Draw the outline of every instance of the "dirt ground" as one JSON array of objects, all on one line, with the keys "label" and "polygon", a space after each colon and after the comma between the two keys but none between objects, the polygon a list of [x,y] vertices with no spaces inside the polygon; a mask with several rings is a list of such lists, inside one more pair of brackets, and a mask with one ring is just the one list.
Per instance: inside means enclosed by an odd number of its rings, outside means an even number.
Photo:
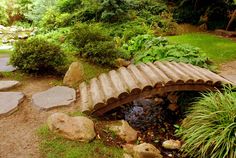
[{"label": "dirt ground", "polygon": [[236,75],[236,61],[232,61],[221,65],[220,68],[220,74],[225,75]]},{"label": "dirt ground", "polygon": [[66,112],[74,111],[76,108],[75,104],[70,107],[54,109],[49,111],[40,111],[35,107],[31,105],[31,97],[34,93],[46,90],[54,85],[50,84],[56,79],[49,77],[45,78],[34,78],[28,79],[22,82],[22,85],[15,89],[10,91],[19,91],[23,92],[26,96],[24,100],[20,105],[18,110],[11,115],[0,118],[0,158],[41,158],[39,150],[39,140],[37,136],[37,129],[46,122],[49,115],[57,111]]}]

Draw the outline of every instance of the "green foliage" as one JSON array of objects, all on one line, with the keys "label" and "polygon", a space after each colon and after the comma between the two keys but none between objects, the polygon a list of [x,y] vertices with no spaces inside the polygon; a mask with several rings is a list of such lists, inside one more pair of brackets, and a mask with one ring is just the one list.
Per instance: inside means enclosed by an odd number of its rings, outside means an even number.
[{"label": "green foliage", "polygon": [[59,9],[59,11],[63,13],[64,12],[71,13],[75,11],[75,10],[80,8],[82,4],[81,5],[82,1],[83,0],[58,0],[57,5],[57,6]]},{"label": "green foliage", "polygon": [[153,15],[157,15],[163,12],[168,10],[168,9],[165,3],[159,1],[147,0],[133,0],[132,2],[131,0],[130,6],[131,4],[130,8],[138,11],[139,14],[143,12],[141,11],[147,11],[151,13]]},{"label": "green foliage", "polygon": [[111,66],[114,65],[114,60],[120,56],[120,51],[116,48],[115,43],[112,38],[106,30],[99,25],[85,24],[83,24],[79,23],[73,27],[71,32],[69,36],[70,39],[72,44],[79,49],[79,55],[87,59],[92,62],[103,65],[107,65]]},{"label": "green foliage", "polygon": [[7,12],[7,7],[5,2],[1,2],[0,5],[0,25],[7,25],[8,23],[8,17],[9,19]]},{"label": "green foliage", "polygon": [[207,24],[209,29],[221,28],[225,28],[227,24],[228,20],[228,18],[227,17],[232,5],[233,5],[233,0],[206,0],[208,1],[202,0],[179,0],[178,2],[178,6],[175,11],[174,13],[174,17],[178,22],[185,23],[190,23],[197,24],[202,22],[202,17],[206,18],[203,22]]},{"label": "green foliage", "polygon": [[117,22],[126,19],[127,17],[128,4],[126,0],[100,0],[101,6],[101,7],[99,11],[101,13],[100,20],[106,22]]},{"label": "green foliage", "polygon": [[56,9],[50,8],[52,9],[48,9],[48,10],[44,15],[39,23],[40,26],[46,28],[50,30],[62,27],[65,27],[71,24],[71,18],[72,18],[70,14],[68,13],[60,13],[55,10]]},{"label": "green foliage", "polygon": [[187,34],[176,36],[172,36],[168,37],[168,40],[172,43],[184,44],[188,44],[193,46],[198,47],[204,52],[206,53],[206,54],[214,63],[219,64],[224,63],[228,61],[231,61],[236,59],[236,55],[235,50],[236,50],[236,46],[235,42],[229,39],[218,37],[214,35],[201,33],[190,33],[192,34]]},{"label": "green foliage", "polygon": [[30,10],[26,12],[24,12],[24,14],[27,19],[32,21],[37,24],[41,19],[46,12],[55,5],[57,0],[34,0],[33,2],[32,0],[32,5],[30,6]]},{"label": "green foliage", "polygon": [[95,25],[82,23],[78,23],[73,27],[69,36],[70,41],[71,39],[72,44],[79,48],[81,48],[85,47],[86,44],[95,41],[107,41],[111,40],[111,38],[105,30],[98,24]]},{"label": "green foliage", "polygon": [[183,122],[181,126],[181,130],[179,130],[178,135],[182,137],[182,140],[186,143],[182,146],[182,150],[191,157],[200,157],[223,158],[231,158],[236,157],[236,151],[235,153],[236,145],[236,93],[229,90],[227,90],[224,92],[210,93],[203,95],[203,97],[191,107],[188,114],[186,119]]},{"label": "green foliage", "polygon": [[12,65],[17,67],[21,70],[28,73],[53,73],[58,72],[56,73],[61,73],[60,71],[64,68],[66,60],[66,58],[63,52],[61,51],[60,46],[50,42],[46,39],[41,36],[37,36],[29,38],[25,41],[19,41],[15,43],[15,48],[13,53],[11,56],[10,61]]},{"label": "green foliage", "polygon": [[122,56],[120,50],[116,49],[115,47],[115,43],[112,41],[93,41],[95,42],[90,42],[88,43],[81,49],[82,57],[84,57],[90,61],[94,63],[100,64],[102,65],[113,66],[115,63],[115,59],[120,58],[118,57]]},{"label": "green foliage", "polygon": [[122,149],[117,148],[113,147],[105,146],[102,142],[98,140],[94,140],[93,142],[88,143],[84,143],[73,141],[67,140],[60,137],[59,137],[53,133],[45,126],[42,126],[38,131],[38,135],[40,136],[41,140],[40,145],[40,149],[43,155],[43,157],[48,158],[100,158],[105,157],[118,158],[122,158],[123,154]]},{"label": "green foliage", "polygon": [[136,63],[140,62],[144,62],[144,63],[148,62],[161,61],[172,61],[188,63],[202,67],[209,68],[209,63],[208,58],[203,55],[200,51],[200,49],[189,45],[171,44],[169,44],[166,38],[160,37],[155,37],[151,35],[140,35],[136,37],[131,39],[128,43],[128,44],[123,45],[123,48],[129,52],[132,58],[133,56]]}]

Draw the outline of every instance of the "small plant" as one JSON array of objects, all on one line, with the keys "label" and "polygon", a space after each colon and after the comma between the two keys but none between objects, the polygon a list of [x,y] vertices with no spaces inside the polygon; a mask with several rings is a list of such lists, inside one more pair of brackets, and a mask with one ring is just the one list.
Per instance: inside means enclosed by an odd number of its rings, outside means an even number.
[{"label": "small plant", "polygon": [[181,136],[182,140],[185,142],[182,148],[183,152],[187,154],[191,157],[197,157],[226,158],[231,158],[236,157],[236,151],[235,153],[236,145],[236,93],[231,91],[230,89],[226,89],[222,94],[221,92],[204,94],[202,98],[191,107],[188,114],[186,119],[182,122],[181,129],[178,133],[178,136]]},{"label": "small plant", "polygon": [[36,36],[31,38],[30,38],[25,41],[18,41],[15,45],[15,49],[12,55],[11,56],[10,61],[12,65],[17,67],[21,70],[28,73],[35,73],[56,72],[60,73],[60,70],[62,70],[66,62],[66,58],[65,54],[61,51],[60,46],[50,42],[41,36]]}]

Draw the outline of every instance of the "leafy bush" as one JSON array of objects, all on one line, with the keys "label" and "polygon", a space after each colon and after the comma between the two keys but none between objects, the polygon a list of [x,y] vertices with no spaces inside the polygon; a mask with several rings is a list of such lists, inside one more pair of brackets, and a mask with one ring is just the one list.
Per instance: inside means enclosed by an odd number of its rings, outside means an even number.
[{"label": "leafy bush", "polygon": [[9,18],[7,12],[7,8],[6,3],[2,2],[0,4],[0,24],[3,25],[7,25],[8,24],[8,20]]},{"label": "leafy bush", "polygon": [[23,9],[25,7],[29,9],[26,9],[22,10],[24,15],[27,19],[32,21],[37,24],[48,10],[52,8],[56,3],[57,0],[36,0],[28,2],[30,4],[27,4],[27,5],[23,3],[22,6]]},{"label": "leafy bush", "polygon": [[85,45],[85,47],[81,49],[82,55],[82,57],[84,57],[90,61],[94,63],[100,64],[102,65],[113,66],[115,63],[115,59],[116,59],[121,56],[121,52],[117,49],[115,47],[115,43],[112,41],[94,41],[96,42],[91,42]]},{"label": "leafy bush", "polygon": [[71,13],[75,11],[75,10],[80,8],[82,4],[81,5],[82,1],[80,0],[58,0],[57,5],[57,6],[62,13],[64,12]]},{"label": "leafy bush", "polygon": [[168,61],[172,61],[188,63],[202,67],[209,68],[210,68],[210,63],[208,59],[205,55],[200,52],[200,49],[189,45],[171,44],[168,42],[166,38],[160,37],[155,37],[151,35],[140,35],[136,37],[131,39],[128,43],[123,45],[123,48],[129,52],[130,56],[134,58],[135,62],[135,63],[142,62],[147,63],[145,62],[164,61],[162,60]]},{"label": "leafy bush", "polygon": [[128,4],[126,0],[100,0],[101,6],[99,12],[101,13],[100,20],[106,22],[117,22],[126,19],[127,17]]},{"label": "leafy bush", "polygon": [[235,153],[236,145],[236,93],[229,90],[227,90],[223,93],[219,92],[215,93],[210,93],[206,94],[197,102],[190,109],[186,119],[183,121],[181,130],[177,134],[182,137],[182,140],[186,143],[182,146],[182,150],[191,157],[200,157],[223,158],[232,158],[236,157],[236,151]]},{"label": "leafy bush", "polygon": [[79,55],[87,59],[92,62],[103,65],[106,65],[113,66],[114,62],[114,60],[120,56],[120,52],[116,47],[115,43],[112,38],[106,30],[99,25],[83,24],[79,23],[73,27],[69,36],[69,40],[70,39],[72,44],[79,49]]},{"label": "leafy bush", "polygon": [[48,41],[44,38],[40,36],[36,36],[30,38],[25,41],[19,41],[15,43],[15,47],[14,52],[11,56],[10,61],[12,65],[17,67],[21,70],[28,73],[45,73],[49,72],[53,73],[56,72],[60,73],[59,71],[63,68],[66,62],[66,58],[64,53],[61,51],[60,46],[55,44]]},{"label": "leafy bush", "polygon": [[87,24],[77,23],[71,30],[71,34],[70,32],[69,39],[72,41],[70,42],[76,46],[76,47],[81,48],[85,47],[86,44],[91,42],[98,41],[108,41],[112,39],[106,31],[98,24],[92,25],[94,24]]},{"label": "leafy bush", "polygon": [[72,16],[68,13],[60,13],[56,11],[56,10],[52,8],[53,9],[49,9],[44,15],[39,23],[40,26],[50,30],[58,28],[67,26],[71,24],[71,22]]}]

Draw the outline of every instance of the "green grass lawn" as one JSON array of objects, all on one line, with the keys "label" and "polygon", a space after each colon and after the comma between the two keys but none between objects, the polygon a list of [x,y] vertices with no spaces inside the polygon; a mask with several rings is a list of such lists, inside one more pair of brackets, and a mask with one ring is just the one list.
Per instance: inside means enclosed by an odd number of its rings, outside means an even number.
[{"label": "green grass lawn", "polygon": [[89,143],[82,143],[74,141],[71,141],[57,136],[50,131],[49,130],[47,126],[44,126],[39,129],[38,134],[42,140],[40,145],[40,149],[42,153],[44,158],[122,158],[123,156],[123,150],[120,148],[110,147],[105,145],[99,140],[95,140]]},{"label": "green grass lawn", "polygon": [[184,43],[188,44],[201,48],[202,51],[206,53],[206,54],[212,61],[218,65],[219,64],[234,60],[236,60],[236,42],[229,39],[224,38],[213,35],[202,33],[189,33],[191,34],[186,34],[177,36],[173,36],[167,37],[170,42],[175,43]]}]

